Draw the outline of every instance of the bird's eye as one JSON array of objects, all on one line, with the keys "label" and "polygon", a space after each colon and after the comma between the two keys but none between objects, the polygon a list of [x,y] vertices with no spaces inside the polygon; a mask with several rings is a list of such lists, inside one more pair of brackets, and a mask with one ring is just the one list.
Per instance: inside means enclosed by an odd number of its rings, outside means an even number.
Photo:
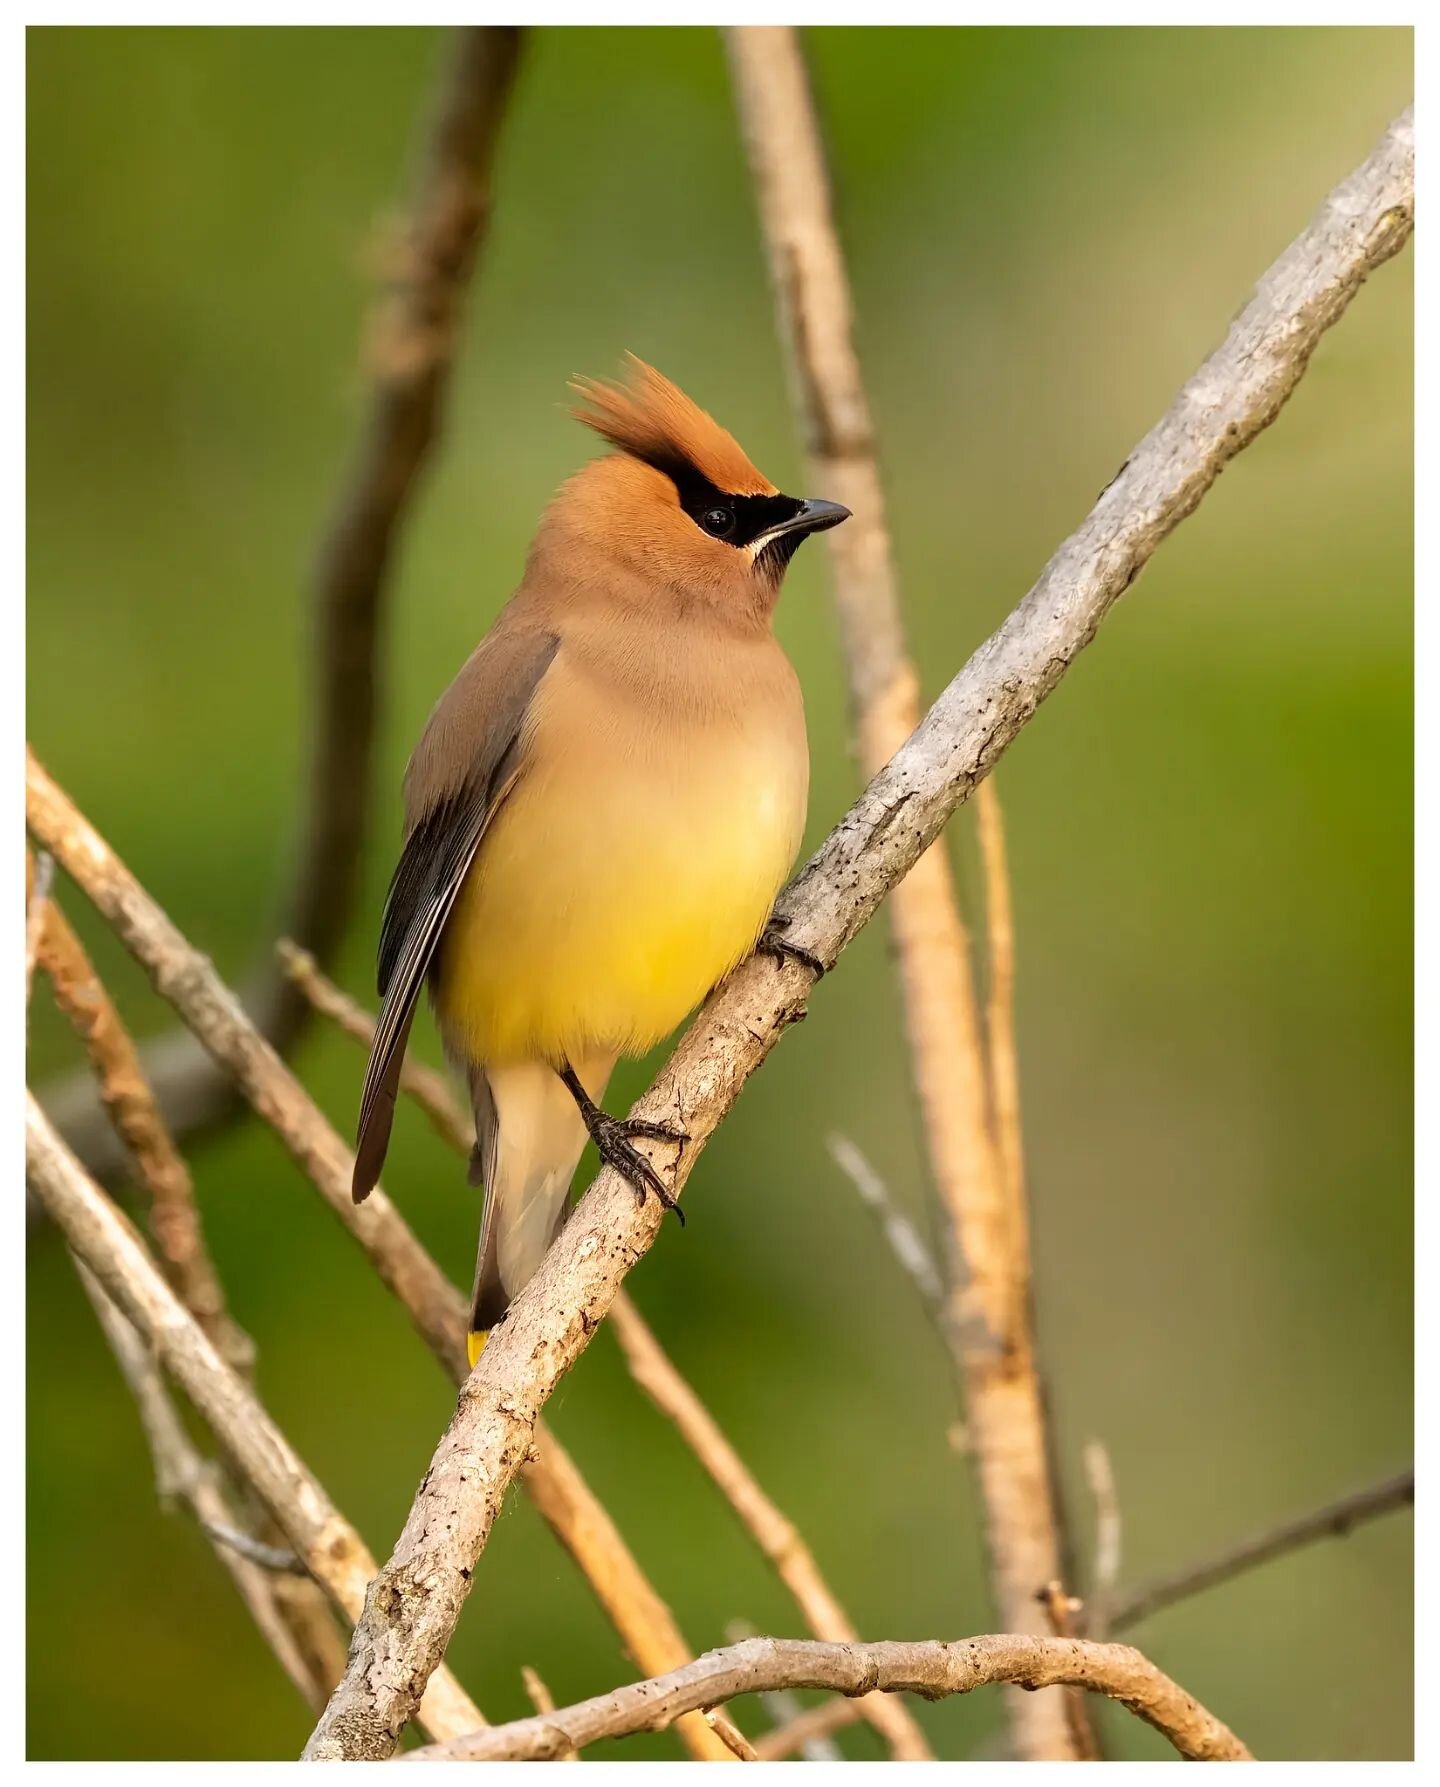
[{"label": "bird's eye", "polygon": [[724,538],[731,533],[735,525],[735,516],[733,511],[726,507],[716,507],[702,513],[700,517],[700,524],[704,531],[717,538]]}]

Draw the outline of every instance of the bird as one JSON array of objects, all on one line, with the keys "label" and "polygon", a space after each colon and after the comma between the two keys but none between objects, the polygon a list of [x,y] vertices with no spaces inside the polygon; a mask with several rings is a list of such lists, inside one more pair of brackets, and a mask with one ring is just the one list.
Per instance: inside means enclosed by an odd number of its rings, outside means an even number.
[{"label": "bird", "polygon": [[801,685],[771,625],[786,569],[803,540],[850,517],[841,503],[786,496],[755,467],[733,436],[654,367],[631,355],[620,380],[572,379],[573,416],[599,435],[607,448],[561,485],[542,515],[517,589],[432,711],[403,778],[404,840],[381,917],[377,980],[382,1002],[361,1094],[352,1190],[358,1204],[377,1183],[388,1145],[403,1061],[421,989],[426,986],[446,1056],[467,1084],[477,1133],[468,1178],[485,1193],[466,1345],[471,1367],[565,1220],[570,1184],[588,1136],[640,1195],[675,1202],[634,1138],[685,1143],[682,1130],[609,1115],[601,1105],[615,1063],[652,1049],[758,946],[804,956],[768,921],[799,848],[806,817],[809,765]]}]

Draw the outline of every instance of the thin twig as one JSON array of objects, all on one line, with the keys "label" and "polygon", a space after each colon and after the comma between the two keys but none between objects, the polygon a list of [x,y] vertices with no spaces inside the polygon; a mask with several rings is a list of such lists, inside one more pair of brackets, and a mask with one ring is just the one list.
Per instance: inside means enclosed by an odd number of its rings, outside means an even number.
[{"label": "thin twig", "polygon": [[914,1225],[895,1204],[886,1185],[859,1147],[847,1136],[833,1132],[825,1142],[833,1160],[849,1180],[864,1205],[876,1219],[892,1253],[914,1285],[927,1309],[936,1314],[944,1310],[945,1293],[938,1266]]},{"label": "thin twig", "polygon": [[[215,1469],[196,1449],[173,1405],[153,1355],[86,1266],[76,1259],[75,1268],[134,1400],[151,1455],[158,1496],[165,1507],[183,1501],[202,1530],[214,1539],[217,1529],[233,1528],[234,1514]],[[274,1653],[281,1668],[314,1711],[322,1707],[334,1682],[316,1671],[285,1620],[267,1573],[233,1547],[216,1546],[218,1557],[231,1576],[255,1624]]]},{"label": "thin twig", "polygon": [[1083,1448],[1083,1464],[1095,1510],[1095,1540],[1090,1584],[1082,1619],[1085,1636],[1103,1639],[1110,1630],[1110,1608],[1119,1578],[1122,1558],[1123,1523],[1112,1463],[1108,1449],[1100,1439],[1090,1439]]},{"label": "thin twig", "polygon": [[[473,266],[490,218],[493,161],[516,70],[522,33],[511,25],[460,29],[447,53],[411,212],[391,257],[385,285],[367,325],[364,357],[371,384],[367,418],[316,563],[313,579],[314,675],[308,790],[291,885],[282,902],[281,929],[327,960],[343,936],[353,907],[371,799],[371,769],[380,697],[379,645],[392,564],[409,507],[440,432]],[[240,1109],[228,1080],[183,1029],[156,1040],[145,1052],[147,1070],[174,1133],[183,1136]],[[310,1009],[273,965],[268,950],[245,1003],[262,1031],[282,1055],[293,1045]],[[87,1081],[72,1081],[45,1090],[44,1101],[88,1165],[117,1167]]]},{"label": "thin twig", "polygon": [[38,964],[50,979],[56,1003],[78,1033],[97,1082],[101,1102],[133,1163],[134,1175],[147,1198],[149,1225],[171,1285],[222,1357],[238,1372],[248,1376],[254,1368],[255,1344],[229,1313],[220,1280],[206,1246],[191,1176],[159,1111],[136,1048],[106,988],[56,901],[50,900],[39,939]]},{"label": "thin twig", "polygon": [[[41,936],[40,963],[49,976],[56,1001],[78,1032],[96,1078],[101,1102],[134,1164],[134,1174],[148,1199],[148,1221],[172,1287],[226,1362],[247,1379],[254,1370],[254,1344],[230,1313],[204,1237],[191,1176],[168,1131],[144,1075],[137,1050],[106,989],[58,905],[52,897]],[[276,1617],[287,1627],[309,1675],[310,1697],[327,1695],[343,1669],[345,1653],[321,1588],[311,1580],[270,1583],[265,1591]],[[248,1498],[243,1484],[237,1485],[243,1506]]]},{"label": "thin twig", "polygon": [[[992,1081],[979,1020],[966,934],[943,842],[931,848],[895,889],[889,905],[911,1065],[935,1187],[948,1223],[951,1279],[946,1330],[963,1387],[998,1616],[1009,1630],[1038,1629],[1035,1587],[1062,1570],[1063,1549],[1030,1311],[1028,1227],[1019,1168],[1013,1049]],[[920,722],[919,678],[907,647],[869,407],[853,336],[849,283],[830,199],[830,178],[798,32],[794,27],[731,26],[726,33],[746,144],[813,488],[848,505],[855,519],[828,536],[861,770],[867,777],[879,771]],[[1092,1745],[1071,1740],[1059,1697],[1012,1694],[1006,1700],[1017,1749],[1027,1759],[1074,1759]],[[1002,860],[987,856],[992,946],[1008,935],[1008,897]],[[980,800],[982,844],[996,833],[999,801],[987,783]],[[1008,985],[992,988],[992,1017],[1008,1014]]]},{"label": "thin twig", "polygon": [[732,1719],[719,1708],[707,1711],[702,1715],[708,1725],[740,1761],[759,1761],[756,1750]]},{"label": "thin twig", "polygon": [[[860,1718],[855,1701],[840,1696],[789,1714],[774,1730],[757,1739],[755,1745],[757,1759],[765,1761],[782,1759],[800,1751],[808,1761],[844,1761],[839,1748],[828,1741],[832,1733],[850,1726]],[[762,1702],[769,1707],[790,1697],[790,1690],[777,1690],[761,1695]]]},{"label": "thin twig", "polygon": [[[368,1050],[374,1035],[376,1017],[335,985],[321,970],[313,956],[285,938],[277,946],[277,953],[285,973],[317,1012],[335,1024],[342,1032]],[[461,1107],[443,1074],[407,1056],[401,1068],[400,1089],[420,1108],[440,1137],[467,1158],[476,1138],[470,1113]]]},{"label": "thin twig", "polygon": [[35,967],[54,875],[54,860],[48,852],[42,852],[37,860],[27,850],[27,890],[25,968],[25,1007],[28,1015]]},{"label": "thin twig", "polygon": [[201,1523],[208,1536],[220,1546],[230,1549],[270,1573],[309,1577],[309,1570],[293,1551],[265,1543],[224,1521],[208,1520]]},{"label": "thin twig", "polygon": [[[73,1250],[206,1421],[231,1462],[280,1525],[310,1575],[324,1587],[347,1621],[358,1620],[376,1565],[360,1537],[339,1512],[244,1381],[225,1362],[147,1256],[132,1228],[80,1165],[27,1090],[26,1107],[26,1173],[39,1198]],[[447,1669],[432,1676],[418,1715],[437,1740],[472,1730],[482,1716]]]},{"label": "thin twig", "polygon": [[[611,1305],[609,1319],[632,1376],[664,1416],[671,1421],[793,1597],[813,1635],[838,1644],[858,1640],[857,1629],[827,1583],[811,1551],[795,1525],[767,1495],[696,1393],[675,1367],[632,1302],[621,1291]],[[895,1759],[930,1760],[934,1755],[908,1708],[882,1696],[866,1696],[860,1713],[883,1736]]]},{"label": "thin twig", "polygon": [[[552,1694],[537,1672],[528,1665],[523,1665],[521,1671],[523,1684],[530,1699],[538,1714],[547,1714],[555,1711],[555,1702]],[[572,1746],[557,1754],[554,1761],[579,1761],[579,1753]]]},{"label": "thin twig", "polygon": [[[816,1561],[793,1524],[768,1497],[629,1299],[621,1292],[610,1314],[614,1330],[634,1380],[674,1424],[795,1598],[816,1637],[842,1642],[856,1636],[855,1629],[822,1577]],[[279,947],[286,970],[316,1008],[354,1040],[368,1048],[374,1033],[375,1017],[333,985],[310,956],[287,942]],[[409,1062],[402,1070],[401,1087],[421,1106],[437,1131],[461,1153],[469,1155],[474,1131],[441,1075]],[[891,1745],[894,1756],[909,1760],[931,1759],[931,1751],[907,1708],[875,1695],[861,1702],[860,1715],[871,1721]]]},{"label": "thin twig", "polygon": [[1191,1760],[1238,1761],[1251,1759],[1247,1747],[1223,1724],[1133,1648],[1024,1634],[982,1636],[954,1641],[887,1642],[834,1645],[816,1641],[755,1638],[708,1654],[658,1680],[629,1684],[560,1711],[479,1731],[459,1741],[412,1752],[408,1760],[540,1760],[555,1755],[563,1744],[584,1747],[600,1739],[665,1728],[684,1710],[717,1705],[740,1695],[781,1687],[829,1688],[845,1694],[912,1692],[934,1699],[1005,1681],[1030,1689],[1070,1683],[1113,1698],[1161,1732],[1181,1755]]},{"label": "thin twig", "polygon": [[1023,1214],[1025,1207],[1024,1164],[1014,1012],[1015,956],[1013,919],[1001,807],[992,782],[987,780],[976,792],[977,831],[984,879],[988,969],[986,1016],[987,1053],[996,1144],[1011,1204]]},{"label": "thin twig", "polygon": [[[1316,218],[1267,273],[1217,349],[1129,459],[1020,605],[944,691],[921,724],[807,864],[785,898],[789,937],[829,967],[1038,709],[1157,547],[1199,503],[1222,469],[1280,412],[1324,333],[1342,314],[1365,278],[1404,246],[1414,223],[1414,130],[1408,110],[1393,124],[1369,159],[1328,197]],[[347,1673],[306,1748],[312,1758],[377,1758],[391,1755],[420,1685],[444,1654],[505,1493],[528,1448],[540,1409],[601,1324],[625,1275],[654,1242],[661,1214],[656,1199],[639,1204],[627,1182],[608,1166],[599,1173],[465,1383],[454,1419],[432,1457],[409,1518],[354,1636]],[[632,1115],[683,1127],[691,1139],[677,1162],[657,1158],[677,1196],[747,1079],[797,1017],[812,990],[812,972],[791,958],[747,960],[712,997]]]},{"label": "thin twig", "polygon": [[[57,859],[147,971],[156,987],[226,1070],[360,1246],[403,1306],[453,1382],[461,1385],[467,1377],[466,1304],[379,1188],[359,1207],[349,1193],[353,1156],[291,1073],[257,1031],[207,958],[190,945],[34,758],[27,752],[27,823],[37,839],[51,842]],[[526,1491],[583,1572],[631,1658],[643,1672],[662,1673],[693,1656],[667,1605],[650,1584],[620,1533],[554,1434],[543,1427],[526,1435],[522,1480]],[[698,1715],[681,1722],[679,1736],[698,1759],[731,1760],[728,1752]]]},{"label": "thin twig", "polygon": [[1114,1597],[1109,1610],[1109,1628],[1116,1631],[1131,1627],[1179,1601],[1216,1586],[1271,1560],[1322,1539],[1344,1537],[1361,1524],[1414,1503],[1414,1472],[1412,1468],[1274,1527],[1250,1536],[1178,1571],[1151,1578]]},{"label": "thin twig", "polygon": [[[860,1719],[859,1702],[835,1695],[806,1709],[792,1689],[764,1691],[757,1696],[774,1728],[757,1739],[755,1746],[758,1760],[778,1760],[798,1751],[806,1761],[843,1761],[845,1756],[829,1735],[832,1731],[845,1728]],[[731,1644],[762,1635],[750,1621],[737,1618],[726,1621],[725,1640]]]}]

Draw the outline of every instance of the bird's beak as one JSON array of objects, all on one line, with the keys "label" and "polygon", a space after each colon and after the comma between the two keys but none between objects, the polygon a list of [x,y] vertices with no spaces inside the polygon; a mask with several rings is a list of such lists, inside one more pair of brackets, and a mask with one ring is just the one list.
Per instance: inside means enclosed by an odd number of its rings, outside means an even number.
[{"label": "bird's beak", "polygon": [[852,512],[843,505],[822,499],[805,499],[792,517],[768,530],[752,543],[757,554],[775,540],[795,534],[803,535],[832,528],[850,517]]}]

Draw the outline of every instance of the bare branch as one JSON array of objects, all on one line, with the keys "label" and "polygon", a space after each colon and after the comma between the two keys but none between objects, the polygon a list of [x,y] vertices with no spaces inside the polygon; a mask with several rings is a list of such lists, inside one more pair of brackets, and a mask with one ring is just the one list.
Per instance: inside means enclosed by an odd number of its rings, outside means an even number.
[{"label": "bare branch", "polygon": [[[350,1622],[357,1618],[376,1565],[363,1543],[280,1432],[245,1382],[227,1365],[150,1261],[128,1222],[88,1176],[27,1091],[26,1110],[26,1174],[45,1208],[73,1250],[204,1418],[234,1466],[279,1523],[309,1572]],[[482,1716],[448,1671],[436,1671],[417,1715],[437,1739],[472,1730]]]},{"label": "bare branch", "polygon": [[[76,1259],[75,1268],[135,1402],[154,1465],[157,1494],[165,1506],[183,1500],[199,1525],[213,1539],[218,1529],[231,1527],[235,1516],[213,1466],[194,1447],[171,1401],[153,1355],[86,1266]],[[234,1548],[217,1547],[217,1554],[230,1574],[250,1614],[289,1679],[315,1712],[323,1706],[335,1679],[318,1673],[286,1622],[266,1572]]]},{"label": "bare branch", "polygon": [[[1016,610],[968,663],[800,874],[785,902],[790,937],[830,965],[1025,725],[1163,539],[1196,506],[1225,465],[1277,415],[1326,329],[1338,320],[1364,279],[1407,241],[1413,222],[1413,121],[1408,112],[1393,124],[1371,157],[1327,198],[1317,217],[1270,270],[1215,352],[1128,461]],[[661,1215],[655,1199],[639,1205],[630,1187],[609,1168],[601,1171],[467,1378],[452,1425],[439,1444],[395,1551],[377,1579],[354,1637],[347,1673],[306,1750],[313,1757],[380,1757],[391,1753],[418,1686],[444,1653],[503,1497],[526,1452],[540,1409],[603,1319],[624,1276],[653,1243]],[[679,1194],[717,1124],[805,1003],[813,976],[794,959],[747,961],[708,1003],[633,1114],[654,1122],[679,1121],[692,1139],[677,1163],[656,1159]]]},{"label": "bare branch", "polygon": [[[459,30],[444,72],[411,215],[391,258],[386,285],[367,328],[366,359],[371,385],[368,419],[318,558],[313,581],[315,680],[308,792],[292,885],[283,901],[280,929],[326,960],[342,938],[353,907],[371,796],[371,765],[379,704],[378,646],[390,568],[404,520],[440,430],[472,269],[490,217],[492,165],[519,57],[521,31],[509,25]],[[230,1084],[183,1030],[146,1046],[147,1071],[175,1133],[183,1135],[238,1111]],[[261,1030],[283,1055],[297,1038],[309,1008],[269,959],[268,955],[245,1002]],[[85,1080],[46,1089],[44,1102],[88,1164],[117,1166]]]},{"label": "bare branch", "polygon": [[760,1759],[755,1749],[732,1719],[720,1709],[713,1709],[702,1714],[709,1726],[739,1760],[752,1762]]},{"label": "bare branch", "polygon": [[1086,1442],[1083,1452],[1083,1463],[1095,1510],[1095,1542],[1090,1587],[1081,1619],[1082,1628],[1086,1636],[1096,1639],[1105,1638],[1110,1628],[1110,1606],[1119,1578],[1122,1554],[1123,1524],[1113,1468],[1108,1449],[1098,1438]]},{"label": "bare branch", "polygon": [[[315,1010],[368,1050],[374,1035],[376,1017],[342,991],[321,970],[314,957],[288,940],[282,940],[276,949],[285,972]],[[472,1117],[456,1100],[443,1074],[407,1057],[401,1068],[400,1087],[420,1108],[441,1138],[467,1158],[475,1141]]]},{"label": "bare branch", "polygon": [[[694,1656],[670,1609],[641,1570],[610,1515],[588,1487],[577,1466],[552,1433],[541,1426],[538,1453],[532,1456],[522,1475],[523,1486],[538,1511],[583,1572],[630,1655],[642,1670],[652,1666],[644,1660],[658,1655],[678,1659],[666,1667],[675,1667]],[[688,1714],[679,1723],[676,1731],[694,1760],[730,1760],[728,1749],[698,1714]]]},{"label": "bare branch", "polygon": [[27,889],[25,975],[25,1004],[28,1015],[35,966],[54,874],[54,861],[48,852],[42,852],[37,862],[27,850]]},{"label": "bare branch", "polygon": [[[822,1577],[814,1558],[792,1524],[766,1495],[628,1298],[622,1292],[610,1312],[615,1332],[633,1376],[680,1433],[794,1595],[816,1636],[840,1642],[855,1637],[854,1629]],[[368,1048],[374,1033],[375,1017],[337,988],[306,953],[284,943],[279,947],[286,969],[316,1008],[356,1041]],[[437,1131],[462,1154],[470,1153],[474,1130],[441,1075],[409,1062],[402,1069],[401,1086],[423,1109]],[[862,1702],[858,1716],[869,1718],[901,1759],[930,1759],[929,1748],[908,1710],[877,1695]]]},{"label": "bare branch", "polygon": [[[668,1357],[635,1306],[622,1291],[611,1306],[610,1323],[634,1379],[679,1432],[794,1598],[812,1632],[819,1638],[840,1643],[854,1642],[859,1634],[823,1576],[814,1557],[797,1528],[763,1490],[704,1404]],[[881,1733],[895,1758],[903,1760],[933,1760],[933,1753],[907,1707],[883,1697],[866,1696],[859,1712]]]},{"label": "bare branch", "polygon": [[[159,1114],[134,1044],[105,988],[56,902],[51,901],[41,940],[41,962],[50,977],[56,1001],[79,1033],[98,1083],[102,1104],[134,1164],[135,1175],[149,1199],[149,1222],[171,1285],[228,1365],[247,1378],[254,1367],[254,1344],[228,1312],[220,1282],[206,1247],[190,1174]],[[252,1585],[249,1600],[268,1602],[270,1616],[286,1626],[305,1673],[308,1698],[326,1697],[344,1669],[345,1650],[320,1587],[308,1578]],[[249,1519],[255,1511],[243,1484],[238,1485],[241,1507]]]},{"label": "bare branch", "polygon": [[[810,1761],[844,1759],[838,1748],[827,1741],[831,1734],[856,1722],[859,1717],[856,1701],[841,1697],[827,1700],[792,1714],[772,1731],[757,1739],[755,1746],[757,1759],[764,1761],[782,1759],[799,1751]],[[790,1697],[790,1690],[776,1690],[760,1696],[767,1706]]]},{"label": "bare branch", "polygon": [[1112,1599],[1108,1621],[1110,1630],[1123,1630],[1182,1600],[1230,1580],[1244,1572],[1321,1539],[1344,1537],[1361,1524],[1414,1503],[1414,1472],[1411,1468],[1275,1527],[1253,1535],[1187,1567],[1166,1575],[1151,1578]]},{"label": "bare branch", "polygon": [[[522,1678],[527,1694],[539,1715],[551,1713],[555,1710],[555,1701],[550,1691],[533,1667],[524,1664],[521,1671]],[[578,1751],[571,1747],[559,1753],[554,1759],[558,1761],[579,1761]]]},{"label": "bare branch", "polygon": [[[27,756],[27,823],[36,837],[54,841],[57,859],[105,917],[169,1002],[234,1080],[360,1246],[455,1383],[464,1383],[466,1372],[466,1304],[379,1188],[359,1207],[349,1193],[353,1157],[288,1069],[257,1031],[207,958],[189,944],[29,752]],[[534,1455],[529,1432],[521,1456],[531,1460],[521,1474],[525,1489],[588,1579],[629,1654],[642,1671],[663,1672],[694,1656],[666,1605],[645,1576],[615,1525],[553,1434],[541,1427]],[[682,1721],[679,1734],[699,1759],[729,1759],[729,1753],[698,1716]]]},{"label": "bare branch", "polygon": [[93,1070],[103,1106],[133,1163],[135,1176],[147,1198],[150,1227],[172,1287],[226,1362],[243,1376],[252,1373],[255,1357],[254,1343],[231,1316],[203,1235],[191,1176],[161,1116],[135,1046],[90,959],[57,903],[52,900],[45,915],[38,951],[39,965],[50,979],[57,1004],[77,1031]]},{"label": "bare branch", "polygon": [[229,1524],[216,1520],[208,1520],[201,1523],[206,1533],[217,1545],[229,1549],[270,1573],[309,1577],[309,1570],[293,1551],[265,1543]]},{"label": "bare branch", "polygon": [[[992,781],[986,780],[977,791],[975,799],[979,845],[984,878],[988,969],[986,1024],[991,1100],[997,1150],[1009,1200],[1023,1223],[1026,1208],[1022,1127],[1020,1116],[1019,1079],[1014,1017],[1015,953],[1013,921],[1002,812]],[[1028,1259],[1023,1267],[1029,1279]]]},{"label": "bare branch", "polygon": [[682,1712],[777,1687],[830,1688],[844,1694],[914,1692],[932,1700],[1001,1682],[1033,1689],[1070,1683],[1113,1698],[1161,1732],[1181,1755],[1191,1760],[1240,1761],[1251,1759],[1249,1750],[1229,1729],[1131,1647],[1025,1635],[985,1635],[956,1641],[887,1642],[834,1645],[815,1641],[756,1638],[708,1654],[658,1680],[629,1684],[561,1711],[484,1730],[453,1743],[412,1752],[409,1760],[541,1760],[554,1755],[562,1744],[582,1747],[599,1740],[666,1728]]},{"label": "bare branch", "polygon": [[945,1293],[939,1270],[929,1250],[913,1224],[894,1203],[886,1185],[859,1147],[847,1136],[837,1133],[828,1136],[826,1144],[833,1160],[849,1180],[865,1206],[877,1220],[890,1249],[920,1295],[926,1308],[936,1314],[943,1313]]},{"label": "bare branch", "polygon": [[[943,842],[920,858],[891,896],[890,911],[910,1055],[932,1175],[948,1223],[952,1273],[946,1332],[964,1389],[971,1444],[984,1509],[991,1581],[1000,1620],[1008,1630],[1039,1629],[1034,1586],[1060,1571],[1062,1550],[1030,1316],[1027,1226],[1019,1167],[1013,1052],[995,1064],[993,1092],[975,996],[967,936]],[[872,776],[893,756],[920,721],[919,679],[906,644],[869,408],[854,342],[849,284],[830,200],[830,180],[798,32],[794,27],[734,26],[727,31],[734,81],[798,410],[805,425],[812,487],[849,505],[855,520],[829,537],[861,769]],[[1058,1697],[1011,1694],[1006,1702],[1019,1753],[1029,1759],[1075,1759]],[[993,852],[987,855],[987,890],[1001,902],[991,913],[992,947],[1008,938],[1008,890]],[[996,835],[999,801],[988,787],[982,803],[982,846]],[[1008,1017],[1008,984],[992,985],[992,1017]],[[1010,1041],[1008,1030],[992,1030],[991,1043]]]}]

